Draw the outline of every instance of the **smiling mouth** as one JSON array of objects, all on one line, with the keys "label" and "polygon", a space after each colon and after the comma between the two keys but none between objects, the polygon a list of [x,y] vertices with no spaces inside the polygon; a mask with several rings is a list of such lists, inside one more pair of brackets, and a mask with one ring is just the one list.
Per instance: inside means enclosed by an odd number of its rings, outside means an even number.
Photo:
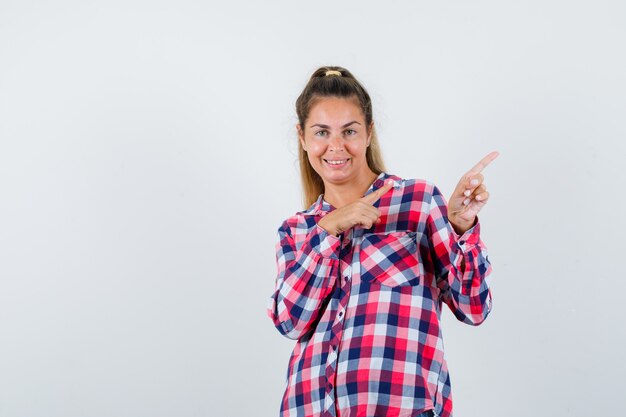
[{"label": "smiling mouth", "polygon": [[336,160],[332,160],[324,159],[324,161],[330,165],[342,165],[348,162],[350,158],[345,158],[347,159]]}]

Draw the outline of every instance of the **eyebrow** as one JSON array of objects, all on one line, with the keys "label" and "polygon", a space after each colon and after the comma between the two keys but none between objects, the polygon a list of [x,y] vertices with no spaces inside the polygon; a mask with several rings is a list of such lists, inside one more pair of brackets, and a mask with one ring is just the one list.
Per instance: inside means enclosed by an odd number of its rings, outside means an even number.
[{"label": "eyebrow", "polygon": [[[311,128],[318,126],[317,127],[328,129],[330,126],[322,124],[314,124],[309,127]],[[357,124],[362,125],[358,122],[356,121],[352,121],[343,125],[342,128],[345,128],[353,124]]]}]

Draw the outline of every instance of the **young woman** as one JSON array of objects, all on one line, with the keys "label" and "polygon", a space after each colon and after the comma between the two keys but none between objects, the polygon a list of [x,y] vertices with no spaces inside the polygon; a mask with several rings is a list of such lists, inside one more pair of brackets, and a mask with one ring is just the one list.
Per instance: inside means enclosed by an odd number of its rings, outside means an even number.
[{"label": "young woman", "polygon": [[440,319],[443,302],[461,322],[477,325],[485,320],[491,308],[491,294],[485,280],[492,270],[481,238],[477,214],[489,198],[481,172],[499,153],[490,153],[462,177],[447,204],[439,190],[432,182],[416,179],[403,179],[385,172],[375,132],[369,94],[348,70],[340,67],[324,67],[315,71],[297,101],[299,154],[306,209],[287,219],[278,230],[276,290],[271,298],[268,313],[280,333],[297,341],[289,362],[286,388],[281,405],[281,416],[406,417],[452,415],[450,380],[444,355]]}]

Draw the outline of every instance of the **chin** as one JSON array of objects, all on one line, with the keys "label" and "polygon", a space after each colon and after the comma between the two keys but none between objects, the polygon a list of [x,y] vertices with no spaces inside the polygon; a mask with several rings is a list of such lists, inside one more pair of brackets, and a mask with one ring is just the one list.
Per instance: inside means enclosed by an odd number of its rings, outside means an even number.
[{"label": "chin", "polygon": [[351,174],[353,173],[341,173],[334,172],[330,173],[326,173],[326,175],[321,176],[323,180],[328,182],[335,183],[342,183],[347,181],[351,179],[353,175]]}]

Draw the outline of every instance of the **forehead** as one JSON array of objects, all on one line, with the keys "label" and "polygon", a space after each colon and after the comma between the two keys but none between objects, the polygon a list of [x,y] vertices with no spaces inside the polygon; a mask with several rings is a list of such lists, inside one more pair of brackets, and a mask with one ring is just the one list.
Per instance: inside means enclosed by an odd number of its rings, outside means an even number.
[{"label": "forehead", "polygon": [[309,112],[307,120],[307,124],[321,123],[329,125],[341,125],[351,121],[357,121],[364,125],[364,115],[360,107],[356,98],[326,97],[319,97],[314,100]]}]

